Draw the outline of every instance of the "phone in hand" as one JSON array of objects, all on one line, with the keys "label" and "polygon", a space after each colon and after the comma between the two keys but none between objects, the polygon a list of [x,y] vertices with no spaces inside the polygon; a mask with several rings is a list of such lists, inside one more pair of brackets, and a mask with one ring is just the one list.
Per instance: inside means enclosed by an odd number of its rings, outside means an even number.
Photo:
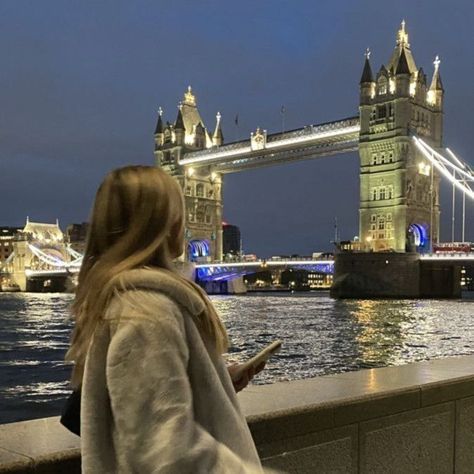
[{"label": "phone in hand", "polygon": [[263,350],[262,350],[254,356],[239,366],[237,371],[234,375],[238,380],[239,374],[243,374],[252,368],[255,369],[260,365],[268,360],[269,358],[280,350],[282,345],[282,340],[277,340],[266,346]]}]

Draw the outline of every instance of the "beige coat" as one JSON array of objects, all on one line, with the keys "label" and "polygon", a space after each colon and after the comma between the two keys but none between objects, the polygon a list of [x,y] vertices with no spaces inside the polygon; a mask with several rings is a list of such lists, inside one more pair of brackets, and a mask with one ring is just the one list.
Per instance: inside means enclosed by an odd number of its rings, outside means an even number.
[{"label": "beige coat", "polygon": [[147,269],[129,271],[124,277],[128,290],[114,297],[106,312],[105,321],[97,331],[88,353],[83,381],[81,426],[82,468],[84,474],[133,473],[139,474],[158,473],[182,474],[189,473],[262,473],[256,449],[244,417],[241,413],[233,386],[223,359],[210,356],[193,320],[205,307],[200,297],[162,271]]}]

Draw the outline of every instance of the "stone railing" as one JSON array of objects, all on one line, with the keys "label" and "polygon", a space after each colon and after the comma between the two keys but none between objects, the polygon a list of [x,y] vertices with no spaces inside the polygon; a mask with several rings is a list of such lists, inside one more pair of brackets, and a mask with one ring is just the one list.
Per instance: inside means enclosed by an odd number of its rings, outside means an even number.
[{"label": "stone railing", "polygon": [[[474,473],[474,356],[463,356],[401,366],[366,370],[305,380],[247,387],[239,396],[264,465],[287,472],[302,473],[463,473]],[[0,425],[0,473],[80,473],[79,439],[62,428],[57,417]]]}]

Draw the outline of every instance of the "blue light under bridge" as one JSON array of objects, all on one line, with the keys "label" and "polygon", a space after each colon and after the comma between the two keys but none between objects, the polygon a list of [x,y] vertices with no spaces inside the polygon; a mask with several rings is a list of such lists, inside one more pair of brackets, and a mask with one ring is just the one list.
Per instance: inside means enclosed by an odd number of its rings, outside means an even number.
[{"label": "blue light under bridge", "polygon": [[259,260],[251,262],[229,262],[210,264],[212,263],[200,264],[196,266],[198,280],[205,282],[208,281],[220,281],[231,280],[246,275],[264,271],[294,269],[299,269],[326,274],[333,274],[334,270],[334,260],[330,259],[319,260],[307,259],[287,259],[283,260]]}]

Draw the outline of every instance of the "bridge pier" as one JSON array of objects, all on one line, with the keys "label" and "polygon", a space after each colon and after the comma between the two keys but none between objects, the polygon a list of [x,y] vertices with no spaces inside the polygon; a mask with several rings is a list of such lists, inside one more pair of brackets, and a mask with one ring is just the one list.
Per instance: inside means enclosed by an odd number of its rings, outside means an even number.
[{"label": "bridge pier", "polygon": [[459,298],[461,294],[460,275],[461,265],[450,262],[442,262],[422,261],[418,253],[383,253],[369,252],[365,253],[345,252],[336,255],[334,281],[331,291],[331,296],[337,298]]},{"label": "bridge pier", "polygon": [[200,284],[206,292],[208,294],[241,294],[246,293],[247,289],[243,281],[243,277],[239,277],[227,280],[211,281],[200,282]]}]

